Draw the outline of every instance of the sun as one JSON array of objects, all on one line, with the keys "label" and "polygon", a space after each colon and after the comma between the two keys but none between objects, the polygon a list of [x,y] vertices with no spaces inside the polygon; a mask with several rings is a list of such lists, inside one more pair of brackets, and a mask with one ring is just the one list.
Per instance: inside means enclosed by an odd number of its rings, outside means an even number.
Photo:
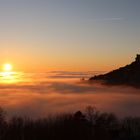
[{"label": "sun", "polygon": [[3,66],[3,70],[7,72],[7,71],[11,71],[12,69],[12,65],[7,63],[8,64],[4,64]]}]

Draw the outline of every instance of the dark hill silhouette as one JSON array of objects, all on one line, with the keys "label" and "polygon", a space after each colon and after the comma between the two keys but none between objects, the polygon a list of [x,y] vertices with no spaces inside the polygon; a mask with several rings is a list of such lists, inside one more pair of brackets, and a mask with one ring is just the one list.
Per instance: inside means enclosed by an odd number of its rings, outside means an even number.
[{"label": "dark hill silhouette", "polygon": [[89,80],[91,81],[96,80],[100,80],[105,82],[105,84],[120,85],[127,85],[134,86],[140,88],[140,54],[139,56],[138,54],[135,60],[135,61],[130,64],[125,66],[126,67],[122,67],[116,70],[114,70],[106,74],[95,76],[90,78]]}]

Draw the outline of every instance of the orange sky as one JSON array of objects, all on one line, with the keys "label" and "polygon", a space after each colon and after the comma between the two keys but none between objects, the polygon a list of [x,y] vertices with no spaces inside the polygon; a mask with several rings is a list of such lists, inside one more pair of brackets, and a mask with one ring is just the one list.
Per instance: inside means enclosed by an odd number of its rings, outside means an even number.
[{"label": "orange sky", "polygon": [[35,72],[55,70],[82,71],[108,71],[130,63],[134,59],[136,54],[139,53],[140,35],[140,21],[138,18],[140,11],[138,6],[139,2],[133,1],[133,3],[120,0],[115,1],[105,0],[92,1],[88,0],[78,2],[74,0],[53,0],[41,1],[43,0],[36,1],[32,0],[16,1],[7,0],[0,2],[0,15],[1,19],[0,28],[1,29],[0,36],[0,66],[4,63],[11,63],[15,71],[26,71]]}]

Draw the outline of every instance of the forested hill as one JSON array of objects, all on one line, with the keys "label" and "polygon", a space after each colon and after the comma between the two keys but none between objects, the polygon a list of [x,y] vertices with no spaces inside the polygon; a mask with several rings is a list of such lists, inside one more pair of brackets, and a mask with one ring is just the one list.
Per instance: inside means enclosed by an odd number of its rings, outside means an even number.
[{"label": "forested hill", "polygon": [[136,57],[135,61],[130,64],[120,68],[116,70],[114,70],[106,74],[96,76],[92,77],[89,79],[90,81],[101,80],[105,82],[106,84],[121,85],[126,85],[135,86],[139,88],[140,88],[140,55],[136,55],[138,56]]}]

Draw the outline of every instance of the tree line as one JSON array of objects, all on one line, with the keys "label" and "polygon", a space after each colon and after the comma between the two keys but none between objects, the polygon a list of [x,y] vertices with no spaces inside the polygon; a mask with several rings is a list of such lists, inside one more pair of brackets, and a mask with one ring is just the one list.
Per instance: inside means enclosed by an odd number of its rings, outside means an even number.
[{"label": "tree line", "polygon": [[42,119],[38,119],[36,120],[26,117],[11,117],[13,118],[7,120],[5,112],[1,109],[0,110],[0,140],[140,140],[140,118],[126,117],[128,118],[119,119],[113,114],[111,113],[101,112],[96,109],[96,108],[89,106],[83,111],[78,111],[74,113],[70,113],[58,115],[53,116]]}]

